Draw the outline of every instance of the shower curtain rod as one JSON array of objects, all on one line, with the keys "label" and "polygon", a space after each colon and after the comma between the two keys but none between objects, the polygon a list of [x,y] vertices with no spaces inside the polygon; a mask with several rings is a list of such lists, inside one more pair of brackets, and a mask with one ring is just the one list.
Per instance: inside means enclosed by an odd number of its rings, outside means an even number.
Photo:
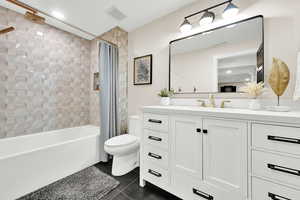
[{"label": "shower curtain rod", "polygon": [[28,5],[20,1],[16,0],[5,0],[16,5],[30,11],[34,13],[38,13],[37,12],[42,14],[46,16],[56,20],[60,22],[77,30],[79,30],[79,31],[89,35],[95,38],[96,36],[97,38],[97,36],[78,27],[64,21],[56,18],[49,14],[45,12]]}]

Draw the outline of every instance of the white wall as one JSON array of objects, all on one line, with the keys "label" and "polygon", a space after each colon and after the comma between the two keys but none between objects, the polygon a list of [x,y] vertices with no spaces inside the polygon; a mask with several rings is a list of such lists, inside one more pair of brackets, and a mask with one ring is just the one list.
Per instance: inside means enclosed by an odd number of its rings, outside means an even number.
[{"label": "white wall", "polygon": [[[160,99],[156,96],[160,89],[168,87],[168,61],[169,57],[168,48],[169,41],[185,36],[179,32],[179,26],[186,15],[210,6],[220,2],[216,0],[204,0],[200,2],[181,9],[129,33],[129,68],[128,87],[129,114],[136,114],[141,106],[147,105],[158,104]],[[241,12],[235,20],[261,14],[265,16],[265,64],[266,74],[268,73],[272,62],[272,57],[277,57],[288,63],[291,73],[291,82],[283,98],[292,99],[292,94],[294,89],[297,51],[300,50],[300,14],[296,13],[300,11],[300,5],[299,0],[240,0],[235,2],[241,7]],[[144,86],[133,86],[133,58],[147,54],[153,54],[153,84]],[[191,34],[204,30],[205,28],[195,27]],[[213,26],[215,26],[226,23],[224,20],[217,20]],[[274,98],[273,93],[269,93],[263,98]],[[205,29],[210,29],[210,26]]]}]

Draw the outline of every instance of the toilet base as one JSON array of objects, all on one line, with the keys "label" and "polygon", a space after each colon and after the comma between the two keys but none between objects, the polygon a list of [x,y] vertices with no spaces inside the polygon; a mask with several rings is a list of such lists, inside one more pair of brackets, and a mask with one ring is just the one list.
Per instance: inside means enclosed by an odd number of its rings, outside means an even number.
[{"label": "toilet base", "polygon": [[113,156],[112,173],[113,176],[121,176],[126,174],[134,169],[139,166],[139,153],[138,151],[127,155],[118,156],[116,155]]}]

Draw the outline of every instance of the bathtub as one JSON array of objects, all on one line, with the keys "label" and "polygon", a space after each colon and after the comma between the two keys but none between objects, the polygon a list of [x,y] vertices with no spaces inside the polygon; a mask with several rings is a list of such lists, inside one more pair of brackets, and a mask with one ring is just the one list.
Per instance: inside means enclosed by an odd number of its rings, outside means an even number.
[{"label": "bathtub", "polygon": [[11,138],[3,139],[0,140],[0,200],[8,200],[15,199],[49,184],[99,162],[100,148],[99,149],[100,132],[99,127],[91,126],[83,126],[81,127],[70,128]]}]

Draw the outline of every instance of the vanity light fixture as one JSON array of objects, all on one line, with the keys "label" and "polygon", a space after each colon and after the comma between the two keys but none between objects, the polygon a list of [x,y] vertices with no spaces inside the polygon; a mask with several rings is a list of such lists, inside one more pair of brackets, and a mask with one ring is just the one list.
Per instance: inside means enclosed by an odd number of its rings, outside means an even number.
[{"label": "vanity light fixture", "polygon": [[186,32],[191,30],[192,29],[192,25],[188,19],[197,15],[204,13],[202,17],[200,18],[199,22],[200,26],[204,26],[210,24],[214,21],[215,17],[215,13],[211,11],[213,9],[221,6],[227,4],[226,8],[224,10],[222,15],[224,19],[229,19],[233,17],[238,14],[239,10],[239,9],[236,5],[231,2],[234,0],[228,0],[213,6],[200,11],[189,15],[184,18],[184,22],[181,24],[180,28],[181,32]]},{"label": "vanity light fixture", "polygon": [[203,26],[210,24],[214,21],[215,17],[215,14],[212,12],[207,10],[203,15],[200,20],[199,23],[202,27]]},{"label": "vanity light fixture", "polygon": [[181,25],[180,28],[181,32],[187,32],[191,30],[192,29],[192,25],[191,24],[188,20],[189,19],[184,19],[184,21]]},{"label": "vanity light fixture", "polygon": [[225,19],[230,19],[234,17],[238,14],[239,10],[239,8],[231,2],[230,2],[224,10],[222,16]]}]

